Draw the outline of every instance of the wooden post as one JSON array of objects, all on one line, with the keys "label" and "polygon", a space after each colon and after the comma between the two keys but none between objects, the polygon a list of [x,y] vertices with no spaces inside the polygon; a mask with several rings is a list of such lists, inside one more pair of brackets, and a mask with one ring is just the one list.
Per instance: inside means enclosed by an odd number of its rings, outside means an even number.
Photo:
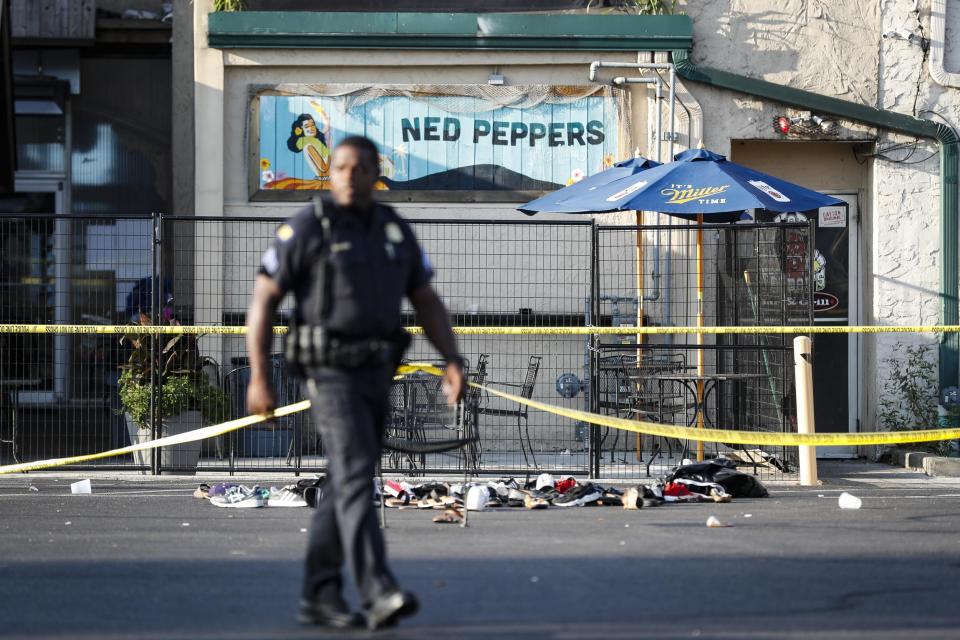
[{"label": "wooden post", "polygon": [[[812,342],[808,336],[797,336],[793,342],[794,352],[797,419],[798,434],[815,434],[814,407],[812,369]],[[818,480],[815,446],[799,446],[799,462],[800,484],[804,486],[817,486]]]}]

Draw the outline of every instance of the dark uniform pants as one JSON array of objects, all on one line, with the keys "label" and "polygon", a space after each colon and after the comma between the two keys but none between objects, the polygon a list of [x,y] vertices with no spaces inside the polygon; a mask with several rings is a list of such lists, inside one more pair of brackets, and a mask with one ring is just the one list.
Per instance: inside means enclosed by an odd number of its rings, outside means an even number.
[{"label": "dark uniform pants", "polygon": [[339,596],[342,584],[341,569],[344,561],[348,562],[358,589],[367,604],[397,583],[387,567],[384,541],[373,505],[373,480],[381,453],[383,433],[392,371],[384,367],[349,370],[317,369],[311,371],[307,385],[312,403],[313,421],[321,436],[328,462],[328,474],[309,534],[303,595],[308,600],[321,600]]}]

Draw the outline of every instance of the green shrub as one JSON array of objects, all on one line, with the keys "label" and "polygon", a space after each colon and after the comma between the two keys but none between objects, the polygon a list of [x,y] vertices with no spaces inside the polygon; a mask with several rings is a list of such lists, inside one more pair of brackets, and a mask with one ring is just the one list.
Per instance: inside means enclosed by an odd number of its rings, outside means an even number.
[{"label": "green shrub", "polygon": [[[160,336],[161,349],[158,358],[151,348],[150,336],[138,335],[124,336],[120,342],[132,345],[132,351],[127,363],[121,366],[122,371],[119,381],[119,395],[124,409],[139,427],[150,426],[150,412],[151,376],[154,368],[158,369],[160,381],[158,415],[162,418],[172,417],[189,410],[199,410],[209,424],[223,422],[228,414],[229,400],[224,391],[211,384],[202,368],[208,364],[217,365],[211,358],[200,355],[197,343],[199,336],[180,334],[173,336]],[[141,325],[149,324],[146,318],[142,316]]]},{"label": "green shrub", "polygon": [[[897,345],[892,356],[884,360],[890,370],[884,383],[878,411],[878,419],[881,428],[891,431],[907,431],[938,428],[937,401],[937,360],[935,347],[927,343],[915,346]],[[911,448],[930,451],[945,455],[949,441],[910,444]]]}]

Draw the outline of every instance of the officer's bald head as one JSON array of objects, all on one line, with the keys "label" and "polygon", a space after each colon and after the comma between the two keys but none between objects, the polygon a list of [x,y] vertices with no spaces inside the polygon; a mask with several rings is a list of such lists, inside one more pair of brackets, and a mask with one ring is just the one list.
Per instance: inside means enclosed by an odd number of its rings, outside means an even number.
[{"label": "officer's bald head", "polygon": [[334,150],[330,167],[330,179],[331,193],[335,202],[340,206],[349,207],[366,208],[370,206],[374,189],[379,176],[379,154],[375,144],[367,138],[360,136],[350,136],[341,141]]}]

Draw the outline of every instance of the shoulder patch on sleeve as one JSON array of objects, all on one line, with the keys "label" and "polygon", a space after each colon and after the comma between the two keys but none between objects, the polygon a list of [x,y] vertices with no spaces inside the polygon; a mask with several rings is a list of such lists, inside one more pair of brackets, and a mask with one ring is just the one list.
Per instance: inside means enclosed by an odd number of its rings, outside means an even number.
[{"label": "shoulder patch on sleeve", "polygon": [[404,235],[399,225],[395,222],[390,221],[385,226],[385,233],[388,240],[392,243],[397,244],[402,243],[404,239]]},{"label": "shoulder patch on sleeve", "polygon": [[271,245],[264,253],[261,259],[261,263],[266,273],[272,277],[276,275],[280,267],[279,259],[276,248]]},{"label": "shoulder patch on sleeve", "polygon": [[294,230],[292,226],[288,224],[282,224],[277,230],[276,235],[279,240],[284,242],[290,240],[294,235]]}]

